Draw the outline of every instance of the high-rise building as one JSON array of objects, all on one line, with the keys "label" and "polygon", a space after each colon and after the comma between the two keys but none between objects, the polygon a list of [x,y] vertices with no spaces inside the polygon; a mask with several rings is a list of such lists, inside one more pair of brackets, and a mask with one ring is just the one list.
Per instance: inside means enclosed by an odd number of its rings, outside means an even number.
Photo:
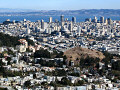
[{"label": "high-rise building", "polygon": [[45,33],[49,34],[48,33],[48,29],[45,29]]},{"label": "high-rise building", "polygon": [[41,20],[41,29],[44,29],[44,20]]},{"label": "high-rise building", "polygon": [[108,24],[108,20],[106,19],[105,18],[105,23]]},{"label": "high-rise building", "polygon": [[68,27],[68,30],[72,31],[73,27],[72,22],[71,22]]},{"label": "high-rise building", "polygon": [[79,25],[78,28],[77,32],[80,37],[81,31],[81,27]]},{"label": "high-rise building", "polygon": [[30,34],[30,29],[28,27],[26,30],[26,34]]},{"label": "high-rise building", "polygon": [[72,17],[72,22],[75,23],[76,23],[76,17]]},{"label": "high-rise building", "polygon": [[28,25],[27,24],[26,34],[30,34],[30,30]]},{"label": "high-rise building", "polygon": [[49,17],[49,23],[52,23],[52,17]]},{"label": "high-rise building", "polygon": [[106,19],[108,20],[108,24],[111,25],[112,23],[112,22],[111,18]]},{"label": "high-rise building", "polygon": [[61,15],[61,22],[64,22],[64,15]]},{"label": "high-rise building", "polygon": [[94,20],[94,22],[97,23],[97,17],[95,15]]},{"label": "high-rise building", "polygon": [[89,22],[91,22],[91,18],[89,18]]},{"label": "high-rise building", "polygon": [[100,17],[100,22],[103,23],[104,23],[104,17]]}]

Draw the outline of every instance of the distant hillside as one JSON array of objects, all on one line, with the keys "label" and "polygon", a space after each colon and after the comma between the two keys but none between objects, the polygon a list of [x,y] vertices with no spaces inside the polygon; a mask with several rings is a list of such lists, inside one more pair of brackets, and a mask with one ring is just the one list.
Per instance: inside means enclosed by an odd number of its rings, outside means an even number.
[{"label": "distant hillside", "polygon": [[27,9],[29,10],[23,9],[14,9],[4,8],[0,8],[0,15],[14,15],[12,16],[16,15],[14,16],[19,15],[45,15],[43,16],[47,15],[51,15],[49,16],[55,15],[53,16],[58,15],[63,15],[61,14],[66,15],[87,15],[102,16],[108,16],[106,15],[111,16],[120,16],[120,9],[88,9],[74,10],[31,10]]},{"label": "distant hillside", "polygon": [[0,12],[8,13],[9,12],[27,12],[36,11],[38,10],[26,9],[18,9],[6,8],[0,8]]},{"label": "distant hillside", "polygon": [[99,58],[101,61],[104,57],[105,59],[105,57],[102,52],[96,51],[97,50],[92,50],[84,48],[79,47],[75,47],[75,48],[68,50],[65,52],[64,51],[64,55],[66,55],[68,60],[74,60],[79,59],[80,61],[81,58],[85,58],[84,59],[88,57],[95,58]]}]

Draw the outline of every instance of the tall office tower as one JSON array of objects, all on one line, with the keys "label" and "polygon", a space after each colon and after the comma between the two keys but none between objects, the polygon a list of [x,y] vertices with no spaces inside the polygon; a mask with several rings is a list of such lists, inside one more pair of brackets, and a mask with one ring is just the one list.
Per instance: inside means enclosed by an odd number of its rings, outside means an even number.
[{"label": "tall office tower", "polygon": [[72,32],[73,27],[72,22],[71,22],[68,27],[68,31],[69,30]]},{"label": "tall office tower", "polygon": [[64,30],[64,15],[62,15],[61,18],[61,31]]},{"label": "tall office tower", "polygon": [[108,24],[108,20],[106,19],[105,18],[105,23]]},{"label": "tall office tower", "polygon": [[111,25],[112,23],[112,22],[111,18],[106,19],[108,20],[108,24]]},{"label": "tall office tower", "polygon": [[80,37],[81,31],[81,27],[79,25],[78,28],[77,32]]},{"label": "tall office tower", "polygon": [[94,20],[94,22],[97,23],[97,17],[95,15]]},{"label": "tall office tower", "polygon": [[52,23],[52,17],[49,17],[49,23]]},{"label": "tall office tower", "polygon": [[48,33],[48,29],[45,29],[45,33],[49,34]]},{"label": "tall office tower", "polygon": [[89,18],[89,22],[91,22],[91,18]]},{"label": "tall office tower", "polygon": [[61,22],[64,22],[64,15],[61,15]]},{"label": "tall office tower", "polygon": [[100,22],[103,23],[104,23],[104,17],[100,17]]},{"label": "tall office tower", "polygon": [[64,27],[64,22],[61,22],[61,26]]},{"label": "tall office tower", "polygon": [[75,23],[76,23],[76,17],[72,17],[72,22]]},{"label": "tall office tower", "polygon": [[44,20],[41,20],[41,29],[44,29]]},{"label": "tall office tower", "polygon": [[30,34],[30,30],[28,25],[27,24],[26,34]]},{"label": "tall office tower", "polygon": [[52,30],[50,29],[48,29],[48,34],[51,34]]}]

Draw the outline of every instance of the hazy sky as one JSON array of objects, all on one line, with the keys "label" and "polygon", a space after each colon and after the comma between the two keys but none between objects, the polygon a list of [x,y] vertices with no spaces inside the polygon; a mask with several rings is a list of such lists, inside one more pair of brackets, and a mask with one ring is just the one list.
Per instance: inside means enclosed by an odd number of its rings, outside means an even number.
[{"label": "hazy sky", "polygon": [[27,9],[33,9],[48,10],[71,10],[86,9],[120,9],[120,0],[0,0],[0,8],[12,8]]}]

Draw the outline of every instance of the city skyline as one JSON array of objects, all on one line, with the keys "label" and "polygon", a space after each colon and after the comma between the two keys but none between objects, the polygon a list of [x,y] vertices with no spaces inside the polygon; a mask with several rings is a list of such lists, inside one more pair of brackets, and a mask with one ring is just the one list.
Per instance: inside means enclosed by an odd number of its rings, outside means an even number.
[{"label": "city skyline", "polygon": [[0,8],[5,8],[20,9],[27,9],[42,10],[72,10],[87,9],[120,9],[119,6],[120,1],[118,0],[83,0],[85,1],[81,0],[49,0],[51,1],[47,0],[42,1],[40,0],[33,0],[35,1],[31,0],[0,0],[1,6],[0,4]]}]

